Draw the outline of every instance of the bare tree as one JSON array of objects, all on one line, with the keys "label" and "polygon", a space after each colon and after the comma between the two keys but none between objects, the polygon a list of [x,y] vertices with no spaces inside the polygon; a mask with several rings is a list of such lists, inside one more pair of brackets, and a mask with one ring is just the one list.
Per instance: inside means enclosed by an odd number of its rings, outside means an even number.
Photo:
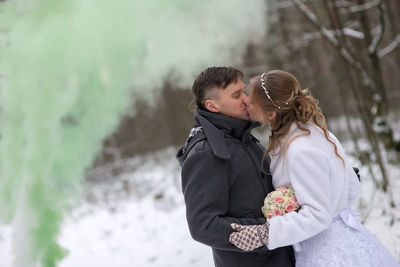
[{"label": "bare tree", "polygon": [[[329,0],[290,0],[284,1],[268,0],[270,13],[268,17],[270,26],[266,44],[267,62],[269,66],[287,69],[300,78],[302,84],[312,85],[313,91],[320,100],[325,113],[329,116],[345,115],[348,131],[355,145],[357,155],[362,162],[368,165],[377,187],[386,191],[390,182],[386,170],[387,161],[400,162],[400,142],[394,138],[393,130],[389,116],[398,109],[392,96],[396,96],[400,84],[400,80],[398,76],[400,55],[399,51],[400,37],[398,32],[400,21],[394,13],[400,6],[397,0],[355,0],[351,1]],[[365,137],[370,145],[371,149],[360,148],[358,144],[359,134],[354,132],[350,117],[358,116],[361,122]],[[379,173],[372,173],[371,162],[379,165]],[[384,5],[390,5],[390,11]],[[341,105],[341,109],[336,108]]]},{"label": "bare tree", "polygon": [[[388,102],[384,80],[382,73],[382,60],[385,55],[393,51],[398,45],[397,37],[388,45],[380,49],[384,34],[387,19],[383,2],[377,0],[366,2],[362,0],[357,0],[357,4],[346,0],[346,4],[335,0],[320,1],[291,0],[292,5],[305,17],[309,24],[316,30],[312,35],[308,32],[306,38],[312,39],[322,37],[339,57],[339,61],[344,63],[348,71],[347,87],[351,90],[356,108],[362,121],[368,139],[372,147],[376,161],[379,165],[382,178],[379,187],[386,191],[389,182],[383,157],[382,143],[386,150],[393,151],[397,156],[397,161],[400,155],[400,142],[393,137],[393,131],[388,119]],[[284,8],[291,8],[290,4],[286,1]],[[356,25],[357,29],[352,28],[351,24]],[[296,33],[301,35],[301,30]],[[376,12],[372,15],[368,13]]]}]

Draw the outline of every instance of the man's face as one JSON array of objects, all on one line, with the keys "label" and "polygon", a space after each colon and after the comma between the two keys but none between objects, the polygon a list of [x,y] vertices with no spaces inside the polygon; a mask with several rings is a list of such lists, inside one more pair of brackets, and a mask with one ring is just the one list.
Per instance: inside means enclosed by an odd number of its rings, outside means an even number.
[{"label": "man's face", "polygon": [[209,110],[217,113],[237,119],[244,120],[250,120],[249,115],[247,111],[248,101],[249,101],[248,97],[245,92],[245,85],[240,78],[237,81],[229,84],[224,90],[218,89],[217,95],[218,94],[216,98],[212,100],[215,110]]}]

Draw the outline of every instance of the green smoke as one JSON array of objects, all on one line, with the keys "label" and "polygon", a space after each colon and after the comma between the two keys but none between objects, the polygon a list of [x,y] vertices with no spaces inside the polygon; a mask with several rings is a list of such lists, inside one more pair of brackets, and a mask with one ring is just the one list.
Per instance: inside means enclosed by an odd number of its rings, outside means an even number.
[{"label": "green smoke", "polygon": [[0,4],[0,21],[1,131],[0,219],[14,226],[13,248],[15,255],[14,266],[54,266],[66,255],[66,251],[57,244],[57,235],[60,229],[65,210],[76,195],[76,189],[101,146],[103,139],[115,129],[121,115],[126,111],[133,91],[139,92],[143,95],[151,95],[150,90],[158,88],[171,68],[180,73],[183,83],[191,80],[194,73],[209,65],[230,65],[239,63],[247,39],[260,39],[263,26],[263,1],[215,0],[192,1],[182,0],[111,0],[49,0],[15,1],[9,0]]}]

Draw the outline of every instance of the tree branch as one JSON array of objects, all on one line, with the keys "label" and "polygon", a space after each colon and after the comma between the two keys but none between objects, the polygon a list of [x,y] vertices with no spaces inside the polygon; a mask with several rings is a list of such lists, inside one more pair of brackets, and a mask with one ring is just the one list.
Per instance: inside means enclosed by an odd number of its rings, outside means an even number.
[{"label": "tree branch", "polygon": [[359,62],[355,60],[348,50],[340,46],[338,39],[333,35],[332,31],[326,29],[318,19],[314,13],[300,0],[292,0],[294,3],[311,23],[315,27],[319,30],[322,36],[338,50],[340,55],[345,58],[346,61],[354,68],[359,71],[363,78],[365,85],[374,87],[369,76]]},{"label": "tree branch", "polygon": [[337,47],[339,46],[339,42],[337,38],[333,35],[332,31],[329,30],[324,27],[319,20],[315,14],[300,0],[292,0],[296,6],[297,7],[298,7],[310,22],[319,30],[323,37],[324,37],[329,40],[330,43]]},{"label": "tree branch", "polygon": [[[343,30],[326,30],[330,33],[328,34],[332,34],[335,36],[339,36],[343,34],[346,36],[358,39],[364,39],[364,37],[365,37],[363,32],[357,31],[350,28],[343,28]],[[307,41],[315,39],[321,38],[321,34],[318,30],[317,32],[307,32],[302,34],[300,40],[303,41]]]},{"label": "tree branch", "polygon": [[[362,79],[362,83],[366,86],[371,90],[371,94],[378,96],[380,96],[377,91],[377,89],[371,78],[360,62],[355,59],[351,54],[349,50],[341,46],[337,38],[328,30],[323,26],[321,22],[313,12],[300,0],[292,0],[295,5],[305,16],[309,20],[311,24],[319,30],[322,35],[338,52],[340,56],[342,56],[349,65],[358,72]],[[381,104],[379,99],[374,99],[375,104],[379,106]]]},{"label": "tree branch", "polygon": [[382,0],[379,0],[378,6],[379,14],[379,24],[376,29],[376,33],[374,35],[370,45],[368,48],[368,52],[371,54],[376,53],[377,48],[383,37],[384,32],[385,28],[384,8],[383,5]]},{"label": "tree branch", "polygon": [[371,1],[361,5],[350,6],[349,9],[349,13],[353,13],[362,12],[373,8],[381,4],[381,1],[379,0],[375,0]]},{"label": "tree branch", "polygon": [[388,54],[390,53],[400,45],[400,34],[398,34],[395,38],[389,45],[382,49],[378,52],[378,56],[380,59],[384,57]]}]

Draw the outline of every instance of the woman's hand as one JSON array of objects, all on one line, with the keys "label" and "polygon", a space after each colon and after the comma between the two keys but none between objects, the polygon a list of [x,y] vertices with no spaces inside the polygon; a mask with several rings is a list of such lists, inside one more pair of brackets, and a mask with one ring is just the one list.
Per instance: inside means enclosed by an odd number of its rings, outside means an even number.
[{"label": "woman's hand", "polygon": [[234,231],[230,234],[229,241],[237,247],[245,251],[251,251],[264,245],[268,243],[268,238],[269,224],[267,219],[266,224],[260,225],[241,225],[233,223],[231,226]]}]

